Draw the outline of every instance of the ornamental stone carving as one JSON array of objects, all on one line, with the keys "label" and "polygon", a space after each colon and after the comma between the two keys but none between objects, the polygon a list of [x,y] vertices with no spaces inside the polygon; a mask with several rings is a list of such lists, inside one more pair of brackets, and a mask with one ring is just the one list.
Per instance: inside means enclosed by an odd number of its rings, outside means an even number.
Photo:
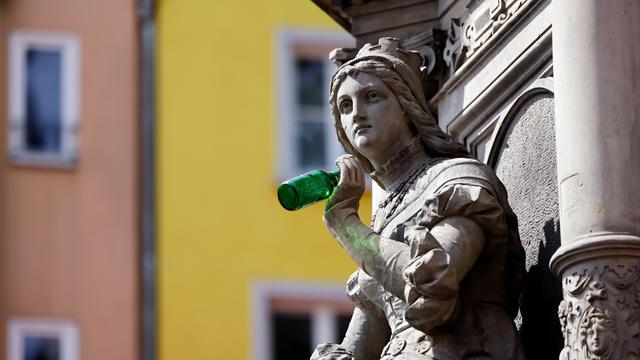
[{"label": "ornamental stone carving", "polygon": [[448,37],[443,55],[445,62],[452,73],[459,68],[476,53],[507,23],[520,17],[528,6],[538,1],[535,0],[495,0],[485,1],[471,0],[460,15],[451,19],[448,31]]},{"label": "ornamental stone carving", "polygon": [[601,261],[594,265],[578,265],[566,273],[563,279],[564,298],[559,307],[559,317],[565,339],[565,346],[560,356],[560,360],[575,360],[640,359],[640,320],[638,311],[640,306],[640,272],[637,260],[614,260],[612,261]]}]

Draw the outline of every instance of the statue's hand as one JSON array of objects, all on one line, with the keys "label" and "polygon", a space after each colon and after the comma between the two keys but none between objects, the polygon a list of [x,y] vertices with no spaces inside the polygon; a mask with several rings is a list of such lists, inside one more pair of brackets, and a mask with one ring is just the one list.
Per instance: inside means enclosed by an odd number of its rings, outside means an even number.
[{"label": "statue's hand", "polygon": [[340,178],[337,186],[330,198],[328,199],[326,209],[329,209],[338,204],[343,208],[353,208],[357,211],[359,206],[359,202],[364,193],[365,188],[364,171],[362,166],[357,158],[350,154],[346,154],[336,158],[336,164],[340,170]]},{"label": "statue's hand", "polygon": [[353,155],[342,155],[335,162],[341,170],[338,185],[328,200],[323,219],[324,223],[333,236],[359,266],[363,267],[364,259],[374,256],[378,253],[377,241],[378,237],[369,227],[363,224],[358,215],[359,202],[364,193],[365,187],[363,167]]}]

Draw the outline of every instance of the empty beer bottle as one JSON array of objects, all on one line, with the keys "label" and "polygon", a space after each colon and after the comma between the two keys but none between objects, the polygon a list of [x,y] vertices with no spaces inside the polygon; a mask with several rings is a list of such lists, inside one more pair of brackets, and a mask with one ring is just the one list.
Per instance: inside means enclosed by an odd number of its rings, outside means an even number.
[{"label": "empty beer bottle", "polygon": [[297,210],[304,207],[329,197],[338,183],[340,171],[327,172],[320,170],[314,170],[298,176],[281,183],[278,189],[278,199],[283,208],[290,211]]}]

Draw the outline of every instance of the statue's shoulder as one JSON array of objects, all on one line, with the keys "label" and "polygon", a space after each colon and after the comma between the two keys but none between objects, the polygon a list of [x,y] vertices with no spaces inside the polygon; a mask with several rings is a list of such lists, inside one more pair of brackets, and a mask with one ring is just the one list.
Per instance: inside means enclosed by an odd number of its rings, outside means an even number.
[{"label": "statue's shoulder", "polygon": [[448,192],[446,190],[451,186],[462,185],[463,189],[470,191],[474,188],[481,187],[493,194],[497,193],[496,189],[500,188],[499,181],[490,167],[477,160],[470,158],[433,158],[424,164],[415,180],[402,196],[402,200],[388,219],[374,224],[374,229],[378,230],[386,228],[390,224],[396,224],[404,221],[414,216],[421,208],[436,201],[446,202]]},{"label": "statue's shoulder", "polygon": [[445,185],[461,184],[478,185],[491,188],[496,186],[500,183],[491,167],[473,158],[439,158],[437,159],[432,159],[429,165],[425,169],[418,182],[417,187],[423,191],[428,189],[435,191]]}]

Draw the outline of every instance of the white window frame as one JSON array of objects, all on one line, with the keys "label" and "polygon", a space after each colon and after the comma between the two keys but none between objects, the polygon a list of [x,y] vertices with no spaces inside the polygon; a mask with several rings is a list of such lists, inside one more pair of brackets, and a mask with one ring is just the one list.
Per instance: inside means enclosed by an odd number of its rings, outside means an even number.
[{"label": "white window frame", "polygon": [[24,352],[24,340],[29,336],[52,337],[60,340],[60,360],[79,360],[79,337],[77,327],[72,321],[65,320],[27,318],[10,318],[7,327],[7,348],[8,360],[23,360],[25,355]]},{"label": "white window frame", "polygon": [[271,314],[270,304],[272,299],[284,299],[307,300],[318,303],[318,305],[310,309],[311,321],[311,336],[312,344],[317,345],[323,343],[338,343],[342,339],[337,339],[336,328],[336,317],[342,312],[336,312],[330,305],[325,306],[321,302],[332,303],[337,303],[341,302],[350,305],[354,304],[347,298],[345,284],[262,281],[258,281],[252,285],[252,315],[250,327],[253,331],[252,338],[253,360],[273,360]]},{"label": "white window frame", "polygon": [[[276,136],[277,142],[277,157],[276,176],[278,181],[291,178],[308,169],[300,169],[296,163],[297,139],[295,131],[298,119],[296,99],[296,65],[297,55],[295,50],[296,46],[303,46],[307,45],[314,46],[326,46],[331,49],[341,47],[355,47],[355,40],[351,35],[344,31],[307,29],[297,28],[281,28],[276,35],[276,65],[277,87],[276,91],[277,105],[277,119],[278,123]],[[334,166],[333,162],[343,151],[337,139],[331,119],[329,101],[329,81],[336,67],[328,60],[328,52],[325,57],[325,67],[327,71],[325,85],[326,89],[323,89],[326,119],[325,137],[326,151],[325,157],[327,161],[326,167],[330,168]]]},{"label": "white window frame", "polygon": [[[11,33],[9,43],[9,97],[8,102],[9,120],[8,143],[11,160],[14,164],[25,165],[63,167],[73,167],[77,160],[77,136],[79,112],[80,80],[80,44],[78,38],[72,34],[18,30]],[[61,151],[56,153],[44,152],[37,152],[28,150],[25,143],[27,70],[26,65],[26,54],[29,49],[50,50],[60,51],[61,57]]]}]

